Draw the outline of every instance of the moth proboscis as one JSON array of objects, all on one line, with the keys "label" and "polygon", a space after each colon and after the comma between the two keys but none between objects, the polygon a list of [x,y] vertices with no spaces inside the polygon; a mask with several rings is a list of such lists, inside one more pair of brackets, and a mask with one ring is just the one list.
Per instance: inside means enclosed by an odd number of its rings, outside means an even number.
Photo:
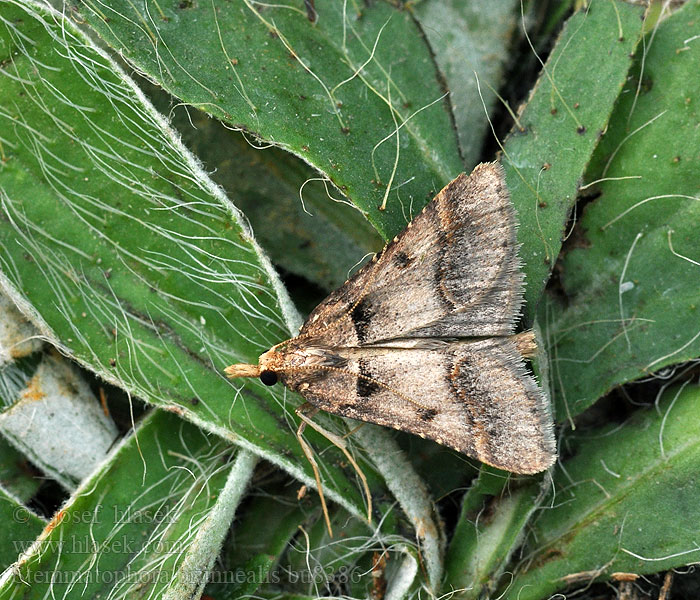
[{"label": "moth proboscis", "polygon": [[517,223],[501,166],[496,163],[479,164],[469,176],[462,174],[448,184],[395,239],[312,312],[297,336],[277,345],[260,356],[258,365],[236,364],[224,370],[229,377],[258,377],[269,386],[281,380],[287,387],[301,394],[316,409],[409,432],[435,441],[495,467],[522,474],[538,473],[550,467],[556,458],[552,421],[546,397],[524,365],[524,358],[533,356],[536,348],[533,332],[514,333],[523,300],[524,277],[518,256]]}]

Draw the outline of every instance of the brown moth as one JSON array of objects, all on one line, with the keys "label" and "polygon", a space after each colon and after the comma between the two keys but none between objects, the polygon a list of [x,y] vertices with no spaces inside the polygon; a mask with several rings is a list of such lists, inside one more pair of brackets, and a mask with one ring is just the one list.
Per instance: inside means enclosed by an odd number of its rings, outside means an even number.
[{"label": "brown moth", "polygon": [[479,164],[469,176],[462,174],[448,184],[384,250],[327,298],[311,314],[296,337],[277,345],[260,356],[258,365],[232,365],[225,370],[229,377],[258,376],[268,386],[280,381],[303,396],[315,407],[342,416],[390,427],[431,439],[490,465],[513,472],[527,474],[546,470],[556,458],[552,421],[545,396],[523,362],[536,351],[532,332],[513,334],[523,300],[523,280],[516,237],[516,218],[500,164]]}]

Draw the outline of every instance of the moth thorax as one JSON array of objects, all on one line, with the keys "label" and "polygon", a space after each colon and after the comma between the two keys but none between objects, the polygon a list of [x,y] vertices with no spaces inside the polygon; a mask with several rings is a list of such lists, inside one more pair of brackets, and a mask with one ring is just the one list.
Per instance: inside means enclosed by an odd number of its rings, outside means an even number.
[{"label": "moth thorax", "polygon": [[259,358],[259,368],[261,372],[268,371],[274,372],[284,370],[284,366],[288,366],[289,358],[288,353],[283,351],[278,351],[275,349],[271,349],[264,353]]}]

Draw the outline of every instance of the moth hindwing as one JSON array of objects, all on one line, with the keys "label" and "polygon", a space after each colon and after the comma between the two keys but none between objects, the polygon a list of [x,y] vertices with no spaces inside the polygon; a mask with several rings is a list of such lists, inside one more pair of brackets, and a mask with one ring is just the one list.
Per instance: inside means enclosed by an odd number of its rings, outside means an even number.
[{"label": "moth hindwing", "polygon": [[462,174],[448,184],[382,252],[328,297],[311,314],[296,337],[273,348],[259,357],[259,365],[233,365],[226,370],[230,377],[260,375],[267,384],[279,379],[315,406],[329,412],[406,431],[444,444],[493,466],[519,473],[534,473],[548,468],[556,458],[551,416],[543,393],[525,367],[523,357],[535,348],[532,333],[514,334],[523,298],[523,277],[518,256],[517,223],[500,164],[490,163],[478,165],[469,177]]}]

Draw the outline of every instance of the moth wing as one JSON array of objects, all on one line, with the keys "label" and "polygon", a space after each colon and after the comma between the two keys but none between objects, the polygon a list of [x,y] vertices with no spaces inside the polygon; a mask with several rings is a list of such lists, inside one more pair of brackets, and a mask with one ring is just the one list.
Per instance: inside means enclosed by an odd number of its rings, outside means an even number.
[{"label": "moth wing", "polygon": [[336,356],[332,363],[343,366],[309,371],[291,371],[282,375],[283,382],[317,407],[332,413],[397,429],[431,439],[493,466],[517,473],[536,473],[549,467],[556,458],[551,416],[543,393],[531,375],[526,372],[522,358],[511,338],[501,338],[459,343],[443,343],[437,347],[412,349],[366,348],[347,349],[345,356]]},{"label": "moth wing", "polygon": [[328,345],[354,346],[403,337],[463,337],[508,335],[513,333],[522,302],[523,278],[517,252],[516,219],[506,186],[502,167],[496,163],[486,163],[476,167],[470,176],[461,175],[446,186],[393,242],[389,243],[376,259],[364,267],[316,308],[301,330],[300,335],[318,339]]}]

